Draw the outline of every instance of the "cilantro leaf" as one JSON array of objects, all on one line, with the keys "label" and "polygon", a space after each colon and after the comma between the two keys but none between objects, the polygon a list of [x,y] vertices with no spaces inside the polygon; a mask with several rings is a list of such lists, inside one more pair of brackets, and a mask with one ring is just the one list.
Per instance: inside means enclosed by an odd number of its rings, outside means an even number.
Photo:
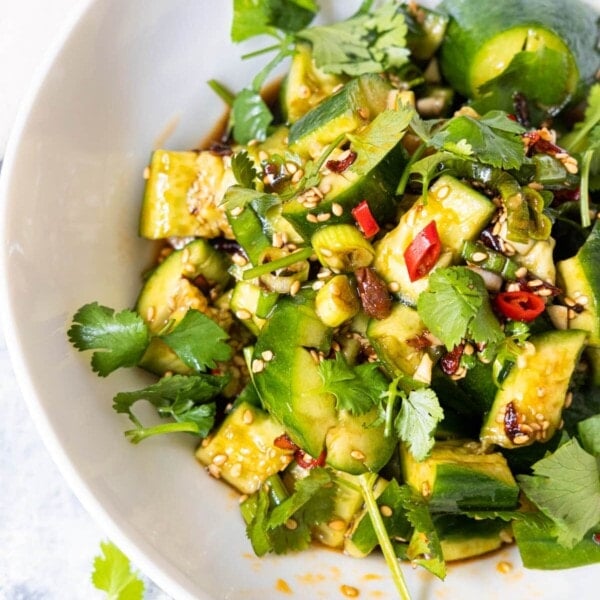
[{"label": "cilantro leaf", "polygon": [[[118,413],[128,414],[137,429],[127,431],[126,435],[135,443],[154,435],[175,432],[188,432],[205,438],[214,426],[216,410],[216,405],[212,401],[222,390],[228,382],[230,378],[203,374],[194,376],[176,375],[161,378],[158,382],[140,390],[117,393],[113,399],[113,408]],[[175,424],[160,425],[153,427],[143,427],[132,411],[133,404],[141,400],[146,400],[154,406],[161,417],[174,419]]]},{"label": "cilantro leaf", "polygon": [[377,403],[380,392],[387,388],[387,381],[382,389],[380,385],[373,386],[373,380],[363,376],[365,372],[374,375],[373,365],[366,365],[361,368],[355,368],[349,365],[341,352],[337,352],[334,359],[322,360],[319,365],[319,373],[323,380],[323,391],[333,394],[336,398],[336,406],[338,410],[346,410],[353,414],[358,415],[366,413]]},{"label": "cilantro leaf", "polygon": [[326,468],[312,468],[306,477],[296,481],[294,493],[273,509],[268,522],[268,528],[272,529],[285,523],[292,518],[303,508],[303,517],[312,524],[317,524],[324,521],[330,517],[333,511],[333,499],[330,493],[320,494],[324,490],[329,490],[332,479],[331,473]]},{"label": "cilantro leaf", "polygon": [[91,362],[93,371],[104,377],[119,368],[136,366],[147,348],[150,338],[148,329],[141,316],[130,310],[124,310],[117,313],[112,309],[94,302],[83,306],[76,312],[73,318],[73,323],[68,331],[68,339],[79,351],[94,349]]},{"label": "cilantro leaf", "polygon": [[228,334],[208,316],[196,310],[190,309],[170,333],[159,336],[178,356],[186,365],[198,372],[204,371],[208,368],[215,368],[218,361],[226,361],[232,356],[232,348],[223,341],[228,339]]},{"label": "cilantro leaf", "polygon": [[583,448],[590,454],[597,457],[600,457],[600,414],[593,415],[594,416],[579,422],[578,425],[578,432]]},{"label": "cilantro leaf", "polygon": [[407,28],[404,15],[396,10],[395,2],[388,2],[370,13],[361,12],[346,20],[330,25],[312,27],[299,32],[298,37],[312,43],[315,62],[317,66],[325,72],[339,74],[344,73],[351,76],[358,76],[365,73],[376,73],[401,66],[408,61],[409,52],[406,46]]},{"label": "cilantro leaf", "polygon": [[520,475],[518,479],[523,491],[556,526],[558,543],[566,547],[572,547],[581,540],[590,529],[600,524],[600,468],[597,460],[582,449],[575,439],[571,439],[560,447],[552,454],[535,463],[532,468],[534,476]]},{"label": "cilantro leaf", "polygon": [[587,99],[587,105],[584,114],[584,119],[575,125],[572,131],[561,137],[560,142],[565,149],[572,153],[582,152],[587,149],[588,143],[588,137],[591,132],[600,122],[600,83],[595,83],[590,89]]},{"label": "cilantro leaf", "polygon": [[233,102],[232,110],[233,130],[233,134],[236,141],[241,144],[247,144],[253,140],[264,141],[267,136],[267,129],[273,120],[273,115],[258,91],[248,88],[246,88],[237,94]]},{"label": "cilantro leaf", "polygon": [[314,0],[263,0],[259,2],[255,0],[234,0],[234,11],[231,32],[232,41],[239,42],[260,35],[277,35],[277,30],[290,31],[297,31],[304,28],[312,21],[318,8]]},{"label": "cilantro leaf", "polygon": [[132,572],[130,562],[126,555],[111,542],[100,542],[102,555],[94,557],[94,568],[91,579],[97,589],[106,592],[106,600],[142,600],[144,593],[144,584],[137,574]]},{"label": "cilantro leaf", "polygon": [[274,483],[271,478],[254,494],[244,502],[243,511],[247,526],[247,534],[257,555],[261,556],[269,552],[278,554],[306,549],[310,545],[312,528],[316,525],[330,520],[333,514],[336,489],[332,475],[328,469],[316,468],[308,471],[307,476],[296,481],[294,491],[281,501],[280,489],[278,504],[271,502],[268,483]]},{"label": "cilantro leaf", "polygon": [[407,445],[410,451],[417,461],[425,460],[435,442],[434,433],[438,423],[443,419],[444,415],[436,394],[430,387],[411,391],[408,395],[403,394],[402,404],[395,421],[396,428],[398,435]]},{"label": "cilantro leaf", "polygon": [[447,121],[445,125],[436,131],[431,138],[430,144],[438,149],[448,151],[463,157],[475,157],[479,162],[504,169],[518,169],[525,160],[525,150],[521,138],[524,129],[517,123],[508,118],[507,114],[500,111],[490,111],[478,119],[465,115],[455,117]]},{"label": "cilantro leaf", "polygon": [[231,166],[233,174],[238,184],[244,188],[255,189],[255,181],[258,175],[257,171],[252,160],[250,158],[247,150],[241,150],[233,155],[231,162]]},{"label": "cilantro leaf", "polygon": [[407,558],[414,563],[423,567],[440,579],[444,579],[446,575],[446,567],[439,537],[436,530],[427,505],[423,499],[415,494],[408,486],[402,486],[403,498],[403,504],[407,518],[414,528],[407,551]]},{"label": "cilantro leaf", "polygon": [[481,277],[466,267],[450,267],[433,270],[429,278],[429,288],[420,294],[417,303],[418,312],[428,329],[444,343],[449,350],[461,343],[463,338],[472,340],[478,343],[495,343],[501,341],[504,337],[501,327],[493,313],[486,288]]}]

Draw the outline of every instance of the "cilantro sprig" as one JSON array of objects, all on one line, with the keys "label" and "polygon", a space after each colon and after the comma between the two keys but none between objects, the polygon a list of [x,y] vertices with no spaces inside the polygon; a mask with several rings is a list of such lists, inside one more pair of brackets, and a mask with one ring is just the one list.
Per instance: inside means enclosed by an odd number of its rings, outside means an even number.
[{"label": "cilantro sprig", "polygon": [[394,2],[389,0],[377,8],[372,8],[373,1],[365,1],[355,15],[346,20],[332,25],[308,27],[319,9],[314,0],[266,0],[260,3],[249,0],[234,0],[234,15],[231,33],[233,42],[242,42],[257,36],[269,36],[275,40],[273,44],[246,55],[246,59],[267,52],[275,52],[275,56],[265,65],[248,86],[233,96],[216,82],[211,82],[211,87],[231,106],[230,125],[235,140],[243,145],[253,140],[263,141],[273,120],[273,114],[261,96],[261,89],[268,76],[285,59],[293,55],[297,42],[311,42],[316,66],[325,72],[356,76],[367,73],[379,73],[389,69],[399,68],[408,62],[409,52],[406,46],[407,27],[405,17]]},{"label": "cilantro sprig", "polygon": [[197,310],[189,309],[181,321],[170,326],[162,333],[152,334],[141,316],[134,311],[126,309],[117,313],[111,308],[93,302],[83,306],[75,313],[68,335],[70,341],[79,351],[94,350],[91,360],[92,370],[103,378],[119,368],[138,366],[153,338],[159,338],[172,349],[183,362],[196,372],[203,372],[216,366],[216,362],[228,360],[231,356],[233,350],[225,341],[228,337],[227,333],[207,316]]},{"label": "cilantro sprig", "polygon": [[432,272],[429,279],[429,288],[420,295],[417,304],[418,312],[428,329],[445,344],[449,350],[459,345],[463,339],[469,339],[477,343],[494,344],[503,340],[504,336],[498,320],[493,313],[486,288],[481,276],[466,267],[458,266],[438,269]]}]

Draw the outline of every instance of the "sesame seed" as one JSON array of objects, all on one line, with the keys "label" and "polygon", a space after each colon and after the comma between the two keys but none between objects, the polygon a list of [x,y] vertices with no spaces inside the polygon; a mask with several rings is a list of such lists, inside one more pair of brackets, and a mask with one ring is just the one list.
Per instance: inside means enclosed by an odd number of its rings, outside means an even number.
[{"label": "sesame seed", "polygon": [[237,206],[230,210],[231,215],[235,217],[239,216],[243,212],[244,208],[243,206]]},{"label": "sesame seed", "polygon": [[249,425],[253,423],[254,419],[254,415],[252,411],[248,409],[246,410],[245,410],[242,416],[242,420],[244,424]]},{"label": "sesame seed", "polygon": [[359,590],[355,587],[344,584],[342,584],[340,589],[341,589],[343,595],[349,598],[355,598],[359,596]]},{"label": "sesame seed", "polygon": [[481,262],[485,261],[488,257],[487,253],[483,252],[476,252],[472,255],[471,260],[474,262]]},{"label": "sesame seed", "polygon": [[333,204],[332,202],[331,209],[333,214],[338,217],[342,216],[344,210],[342,205],[338,203],[334,202]]},{"label": "sesame seed", "polygon": [[270,350],[266,350],[262,352],[261,355],[264,361],[268,362],[272,360],[274,355],[272,351]]},{"label": "sesame seed", "polygon": [[510,292],[520,291],[521,287],[519,283],[511,283],[507,285],[507,291]]},{"label": "sesame seed", "polygon": [[347,526],[345,521],[341,519],[334,519],[328,523],[329,528],[333,529],[335,531],[343,531],[345,530]]},{"label": "sesame seed", "polygon": [[238,319],[243,320],[248,320],[252,318],[252,313],[248,310],[243,308],[238,310],[235,314]]},{"label": "sesame seed", "polygon": [[323,196],[330,192],[332,187],[330,182],[326,181],[322,181],[318,188],[319,189]]},{"label": "sesame seed", "polygon": [[527,282],[527,285],[530,289],[531,288],[539,287],[543,285],[543,281],[540,279],[534,279]]},{"label": "sesame seed", "polygon": [[320,222],[324,222],[330,219],[331,217],[331,213],[325,212],[326,213],[321,213],[317,215],[317,221]]},{"label": "sesame seed", "polygon": [[298,170],[298,166],[294,163],[293,162],[289,162],[285,164],[285,165],[287,172],[292,175]]},{"label": "sesame seed", "polygon": [[515,436],[512,441],[516,445],[522,445],[530,441],[530,436],[523,433],[520,433]]},{"label": "sesame seed", "polygon": [[227,458],[228,458],[226,454],[218,454],[213,457],[212,463],[215,465],[220,466],[224,464],[227,460]]},{"label": "sesame seed", "polygon": [[589,298],[585,295],[580,295],[577,299],[577,304],[581,306],[586,306],[589,302]]},{"label": "sesame seed", "polygon": [[497,566],[497,570],[501,573],[504,574],[508,574],[512,569],[512,564],[506,561],[500,561]]},{"label": "sesame seed", "polygon": [[311,92],[310,88],[306,85],[301,85],[298,90],[298,94],[301,98],[306,99],[310,97],[311,96]]},{"label": "sesame seed", "polygon": [[239,478],[242,472],[242,467],[241,463],[236,463],[231,467],[230,472],[231,477]]},{"label": "sesame seed", "polygon": [[298,525],[297,521],[295,521],[292,517],[285,522],[285,527],[290,530],[294,530],[297,529]]},{"label": "sesame seed", "polygon": [[317,216],[311,213],[308,213],[306,216],[306,220],[311,223],[318,223],[318,220]]},{"label": "sesame seed", "polygon": [[248,264],[248,260],[242,254],[238,253],[234,253],[231,258],[233,263],[237,265],[238,266],[245,266]]},{"label": "sesame seed", "polygon": [[529,434],[528,435],[533,433],[533,428],[527,424],[525,423],[524,423],[519,426],[520,431],[525,434]]},{"label": "sesame seed", "polygon": [[370,117],[370,112],[368,108],[364,107],[359,107],[361,108],[358,108],[357,112],[360,118],[366,120]]},{"label": "sesame seed", "polygon": [[428,481],[423,481],[422,485],[421,486],[421,493],[423,497],[429,497],[431,493],[431,489],[430,485]]},{"label": "sesame seed", "polygon": [[526,267],[521,267],[515,272],[515,276],[518,278],[522,278],[526,276],[528,271]]},{"label": "sesame seed", "polygon": [[397,281],[393,281],[388,284],[388,289],[390,292],[395,293],[399,291],[400,287],[399,283]]},{"label": "sesame seed", "polygon": [[216,465],[212,463],[208,465],[207,469],[211,476],[218,479],[220,478],[221,474],[220,468]]},{"label": "sesame seed", "polygon": [[284,244],[283,243],[283,239],[280,233],[279,232],[275,232],[272,237],[272,243],[273,247],[278,248],[282,248]]},{"label": "sesame seed", "polygon": [[443,186],[442,186],[436,191],[436,195],[438,199],[442,200],[446,198],[450,192],[450,187],[446,185]]},{"label": "sesame seed", "polygon": [[156,310],[154,306],[149,306],[146,312],[146,320],[149,322],[153,321],[153,320],[156,315]]},{"label": "sesame seed", "polygon": [[568,408],[571,406],[573,399],[573,394],[572,392],[568,392],[565,398],[564,408]]},{"label": "sesame seed", "polygon": [[292,183],[298,183],[303,176],[304,176],[304,172],[303,169],[299,168],[293,174],[291,179]]},{"label": "sesame seed", "polygon": [[253,373],[259,373],[263,371],[264,369],[264,361],[260,359],[253,359],[252,363],[251,364],[251,369]]},{"label": "sesame seed", "polygon": [[543,288],[536,291],[535,294],[541,297],[547,297],[551,295],[553,293],[551,289],[547,288]]},{"label": "sesame seed", "polygon": [[392,508],[387,505],[383,505],[380,507],[380,511],[383,517],[388,517],[392,516],[393,512]]},{"label": "sesame seed", "polygon": [[291,284],[289,292],[291,296],[295,296],[299,291],[301,286],[300,280],[296,280]]},{"label": "sesame seed", "polygon": [[[327,248],[321,248],[320,251],[321,255],[327,258],[331,257],[333,256],[333,252],[331,249]],[[323,275],[326,276],[326,277],[330,275],[330,272]]]},{"label": "sesame seed", "polygon": [[320,289],[324,286],[324,281],[317,281],[312,284],[312,289],[316,291]]},{"label": "sesame seed", "polygon": [[359,461],[363,461],[366,457],[365,455],[362,451],[358,450],[354,450],[350,452],[351,459],[352,458]]}]

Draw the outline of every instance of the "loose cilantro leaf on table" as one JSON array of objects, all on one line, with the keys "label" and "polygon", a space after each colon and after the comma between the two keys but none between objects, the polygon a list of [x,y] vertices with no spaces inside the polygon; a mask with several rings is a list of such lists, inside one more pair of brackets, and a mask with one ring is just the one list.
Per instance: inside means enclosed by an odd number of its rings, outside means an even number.
[{"label": "loose cilantro leaf on table", "polygon": [[430,387],[411,391],[409,394],[403,394],[401,407],[395,421],[396,430],[401,440],[405,441],[411,453],[418,462],[425,459],[431,450],[435,442],[434,433],[439,422],[443,419],[444,415],[436,394]]},{"label": "loose cilantro leaf on table", "polygon": [[126,555],[111,542],[100,542],[102,554],[94,558],[94,568],[91,579],[95,587],[99,590],[106,592],[106,600],[142,600],[144,592],[144,584],[137,574],[131,570],[130,562]]},{"label": "loose cilantro leaf on table", "polygon": [[561,446],[552,454],[534,464],[532,468],[534,476],[522,475],[518,477],[521,488],[529,498],[555,524],[558,543],[566,547],[572,547],[583,538],[589,530],[600,525],[600,466],[596,458],[584,451],[576,440],[572,439]]},{"label": "loose cilantro leaf on table", "polygon": [[188,310],[183,318],[171,332],[160,336],[163,341],[171,348],[186,365],[198,372],[204,371],[208,368],[216,368],[216,361],[226,361],[232,356],[232,348],[224,341],[229,338],[227,333],[209,317],[196,310]]},{"label": "loose cilantro leaf on table", "polygon": [[80,351],[89,350],[95,350],[92,355],[91,363],[93,371],[104,377],[121,367],[132,367],[137,365],[146,349],[150,339],[150,335],[147,327],[140,315],[130,310],[123,310],[117,313],[112,309],[94,302],[83,306],[73,315],[73,323],[68,331],[68,337],[71,343]]},{"label": "loose cilantro leaf on table", "polygon": [[449,350],[460,344],[463,338],[472,340],[477,343],[497,343],[505,338],[498,321],[493,313],[485,285],[481,277],[466,267],[449,267],[435,270],[430,275],[429,288],[420,295],[417,304],[419,314],[429,330],[444,343]]}]

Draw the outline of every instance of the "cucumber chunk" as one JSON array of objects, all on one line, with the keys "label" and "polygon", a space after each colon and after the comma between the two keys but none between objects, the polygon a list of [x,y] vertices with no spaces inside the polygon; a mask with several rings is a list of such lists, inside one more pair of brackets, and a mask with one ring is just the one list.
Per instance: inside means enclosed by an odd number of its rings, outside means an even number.
[{"label": "cucumber chunk", "polygon": [[197,237],[212,238],[222,236],[232,239],[233,235],[223,209],[219,206],[228,187],[235,183],[228,156],[220,156],[209,151],[195,152],[179,152],[163,150],[156,150],[152,156],[140,217],[139,232],[141,236],[151,239],[162,239],[170,237]]},{"label": "cucumber chunk", "polygon": [[351,80],[339,91],[330,96],[292,125],[289,132],[289,145],[291,150],[305,156],[316,158],[321,154],[322,149],[341,135],[350,133],[367,124],[377,115],[386,109],[388,102],[388,96],[392,90],[391,85],[379,75],[367,74]]},{"label": "cucumber chunk", "polygon": [[529,445],[536,441],[545,442],[552,437],[561,424],[561,415],[565,403],[570,381],[586,341],[587,333],[581,330],[566,330],[564,331],[550,331],[531,336],[529,340],[535,348],[535,352],[521,355],[518,363],[512,368],[495,397],[494,402],[484,421],[480,435],[481,442],[487,446],[495,444],[505,448],[514,448]]},{"label": "cucumber chunk", "polygon": [[251,494],[258,490],[261,484],[270,476],[286,468],[293,459],[293,450],[279,448],[273,442],[284,433],[282,427],[266,412],[246,402],[240,402],[227,416],[217,431],[200,445],[195,455],[200,463],[208,467],[209,473],[227,482],[243,494]]},{"label": "cucumber chunk", "polygon": [[408,484],[427,499],[430,509],[434,512],[458,512],[466,510],[489,510],[514,509],[517,504],[519,489],[504,457],[499,453],[482,453],[480,444],[466,440],[437,441],[428,458],[421,462],[417,462],[405,446],[401,444],[401,458],[404,476]]},{"label": "cucumber chunk", "polygon": [[[518,0],[466,2],[462,0],[444,0],[439,7],[451,17],[441,49],[441,68],[444,75],[454,88],[468,98],[481,99],[483,84],[489,84],[495,108],[512,111],[514,93],[524,93],[532,108],[541,110],[537,118],[554,113],[568,103],[580,99],[586,86],[592,82],[599,65],[599,54],[593,41],[598,38],[597,16],[593,8],[578,0]],[[510,72],[511,77],[501,77]]]},{"label": "cucumber chunk", "polygon": [[376,254],[373,266],[378,273],[388,284],[393,283],[398,290],[399,297],[408,304],[415,305],[419,294],[427,288],[428,282],[427,276],[415,281],[410,280],[404,257],[404,253],[416,235],[434,219],[442,246],[442,253],[434,268],[452,264],[459,259],[464,240],[475,240],[491,219],[495,211],[493,203],[482,194],[451,176],[443,175],[436,180],[425,197],[420,199],[401,217],[398,225],[375,245]]},{"label": "cucumber chunk", "polygon": [[[190,308],[208,314],[227,329],[229,318],[225,319],[226,313],[211,305],[207,296],[193,283],[199,276],[211,288],[224,289],[230,280],[227,270],[230,264],[228,257],[216,250],[205,239],[198,239],[185,246],[183,249],[172,252],[153,272],[147,280],[141,291],[136,304],[136,310],[146,321],[151,333],[160,333],[170,322],[179,322]],[[168,371],[184,374],[188,374],[190,370],[160,338],[153,338],[141,361],[140,366],[154,373],[161,375]]]}]

